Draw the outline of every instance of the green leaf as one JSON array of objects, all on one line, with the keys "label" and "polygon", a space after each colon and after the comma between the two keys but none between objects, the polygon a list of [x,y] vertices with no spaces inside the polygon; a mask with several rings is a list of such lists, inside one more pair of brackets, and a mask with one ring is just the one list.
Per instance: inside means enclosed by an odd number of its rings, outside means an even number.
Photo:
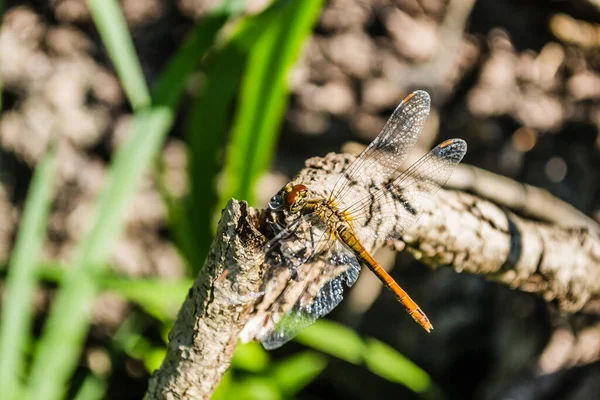
[{"label": "green leaf", "polygon": [[48,217],[52,196],[52,188],[54,180],[56,167],[56,149],[51,149],[36,169],[31,182],[14,249],[11,258],[3,297],[0,329],[0,386],[7,399],[16,398],[20,390],[20,378],[24,372],[24,347],[30,338],[30,334],[33,306],[32,302],[37,279],[38,262],[46,232]]},{"label": "green leaf", "polygon": [[144,355],[143,361],[147,371],[151,373],[159,369],[166,355],[167,351],[166,347],[154,347],[147,351]]},{"label": "green leaf", "polygon": [[150,105],[151,101],[149,91],[146,85],[141,66],[135,52],[132,40],[128,32],[127,25],[116,0],[88,0],[88,6],[92,17],[103,41],[104,46],[106,47],[110,55],[125,92],[134,110],[139,110]]},{"label": "green leaf", "polygon": [[[96,277],[97,288],[101,291],[111,291],[140,306],[149,314],[167,324],[173,321],[184,299],[193,283],[192,279],[182,279],[175,281],[168,281],[152,278],[136,279],[114,276],[108,272],[109,267],[102,267],[103,272]],[[57,263],[45,263],[39,265],[36,270],[38,278],[43,281],[61,285],[69,273],[66,267]]]},{"label": "green leaf", "polygon": [[32,368],[30,382],[30,398],[54,399],[61,397],[69,377],[76,366],[89,324],[89,320],[97,290],[95,275],[102,271],[110,253],[108,252],[121,231],[124,220],[122,216],[128,203],[152,158],[159,149],[164,137],[171,125],[173,117],[172,111],[166,107],[157,107],[149,111],[141,113],[134,121],[131,138],[117,151],[107,178],[107,186],[100,198],[93,220],[93,226],[78,245],[71,272],[65,279],[52,307],[41,338],[38,351]]},{"label": "green leaf", "polygon": [[375,339],[369,338],[367,341],[367,348],[364,354],[365,358],[365,363],[370,371],[392,382],[399,383],[418,393],[425,393],[431,391],[432,385],[432,381],[429,375],[415,364],[407,358],[388,345]]},{"label": "green leaf", "polygon": [[232,393],[233,387],[233,382],[232,371],[230,368],[222,377],[222,378],[212,395],[211,400],[228,400],[234,397]]},{"label": "green leaf", "polygon": [[174,320],[177,312],[180,308],[193,282],[188,279],[170,282],[167,282],[156,279],[144,279],[104,278],[99,280],[101,287],[105,290],[112,291],[135,303],[139,304],[146,312],[165,323]]},{"label": "green leaf", "polygon": [[269,366],[270,360],[269,354],[267,352],[258,342],[250,342],[245,344],[240,344],[237,346],[231,363],[234,368],[257,373],[257,372],[264,371]]},{"label": "green leaf", "polygon": [[246,66],[247,57],[256,41],[265,31],[275,18],[280,18],[281,10],[277,3],[259,14],[244,17],[237,23],[230,36],[222,46],[213,50],[202,63],[201,86],[189,111],[186,123],[186,138],[190,149],[189,158],[190,195],[184,208],[173,205],[171,213],[174,217],[174,229],[177,242],[188,260],[193,275],[197,274],[208,252],[215,229],[215,213],[220,210],[218,200],[216,180],[221,169],[226,132],[229,127],[233,102]]},{"label": "green leaf", "polygon": [[84,380],[78,392],[74,398],[74,400],[97,400],[104,399],[106,394],[107,388],[107,382],[98,378],[90,373]]},{"label": "green leaf", "polygon": [[172,58],[165,68],[157,82],[153,87],[152,94],[153,104],[175,106],[179,101],[183,92],[187,79],[197,67],[207,52],[214,43],[216,35],[228,20],[230,16],[219,11],[209,15],[192,32],[178,51]]},{"label": "green leaf", "polygon": [[352,330],[342,325],[326,319],[319,319],[312,325],[305,329],[296,337],[296,341],[314,349],[354,364],[360,364],[365,350],[365,345],[361,338]]},{"label": "green leaf", "polygon": [[[189,225],[180,230],[182,234],[178,235],[178,242],[182,245],[184,253],[190,262],[193,276],[199,271],[207,254],[213,235],[213,215],[217,202],[216,186],[215,181],[220,170],[219,151],[223,146],[230,110],[245,61],[245,55],[233,41],[208,59],[203,80],[203,85],[196,97],[189,112],[187,122],[187,140],[190,149],[189,172],[191,186],[187,210],[179,219],[179,223]],[[188,242],[194,237],[193,243]]]},{"label": "green leaf", "polygon": [[[195,31],[211,37],[194,41],[194,36],[182,48],[165,69],[165,74],[158,80],[166,82],[157,84],[157,97],[153,99],[153,106],[136,112],[129,139],[117,150],[110,168],[105,188],[101,195],[92,220],[92,228],[79,243],[71,272],[65,279],[51,310],[40,340],[37,355],[32,366],[28,398],[56,399],[61,397],[66,389],[67,383],[77,364],[89,324],[90,315],[98,288],[96,278],[104,269],[112,245],[121,232],[124,213],[151,161],[157,154],[168,131],[172,126],[176,104],[183,93],[183,82],[187,77],[186,71],[191,70],[206,48],[199,48],[212,41],[221,25],[214,23],[209,31],[202,25]],[[105,42],[114,39],[102,37]],[[102,18],[106,18],[106,14],[97,14]],[[221,16],[220,20],[224,23],[225,18]],[[197,47],[189,43],[198,43]]]},{"label": "green leaf", "polygon": [[322,319],[304,330],[296,337],[297,341],[307,346],[324,353],[357,365],[363,364],[373,373],[387,380],[401,384],[428,399],[437,399],[442,398],[442,393],[427,373],[393,348],[375,339],[369,338],[364,341],[351,329],[329,320]]},{"label": "green leaf", "polygon": [[315,352],[307,351],[290,356],[276,364],[271,374],[286,397],[293,396],[315,379],[325,369],[327,362],[325,357]]},{"label": "green leaf", "polygon": [[288,102],[287,74],[300,52],[301,45],[310,32],[322,6],[323,1],[289,1],[280,3],[274,9],[280,13],[269,21],[265,30],[255,42],[250,53],[242,85],[239,102],[227,155],[227,159],[224,172],[224,190],[218,203],[223,206],[230,197],[246,199],[252,204],[254,186],[259,178],[269,167],[275,149],[277,134]]},{"label": "green leaf", "polygon": [[272,379],[261,377],[249,377],[240,381],[232,388],[231,392],[233,392],[234,397],[228,397],[238,400],[279,400],[283,398],[276,384]]}]

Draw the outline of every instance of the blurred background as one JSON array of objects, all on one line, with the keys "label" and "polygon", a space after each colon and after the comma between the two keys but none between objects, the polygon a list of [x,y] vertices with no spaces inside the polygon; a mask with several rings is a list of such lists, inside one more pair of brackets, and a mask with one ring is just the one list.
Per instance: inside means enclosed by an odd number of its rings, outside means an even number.
[{"label": "blurred background", "polygon": [[[0,386],[9,398],[141,399],[149,377],[164,358],[166,338],[178,310],[207,253],[222,205],[232,196],[259,208],[302,167],[305,159],[335,151],[356,152],[371,141],[402,98],[415,89],[426,89],[432,97],[432,111],[415,152],[420,154],[446,138],[461,137],[469,144],[464,162],[547,190],[598,221],[600,211],[600,3],[596,0],[333,0],[329,1],[103,0],[3,1],[0,31],[1,110],[0,119],[0,289],[2,293],[0,328]],[[593,314],[561,315],[540,298],[445,268],[431,270],[400,253],[392,273],[434,321],[435,333],[426,335],[372,276],[363,276],[337,309],[283,348],[268,353],[255,343],[239,346],[229,370],[214,395],[215,399],[376,399],[592,399],[600,397],[600,333],[578,336],[578,327],[595,325]],[[396,254],[382,251],[377,257],[393,264]],[[568,357],[578,345],[581,357]]]}]

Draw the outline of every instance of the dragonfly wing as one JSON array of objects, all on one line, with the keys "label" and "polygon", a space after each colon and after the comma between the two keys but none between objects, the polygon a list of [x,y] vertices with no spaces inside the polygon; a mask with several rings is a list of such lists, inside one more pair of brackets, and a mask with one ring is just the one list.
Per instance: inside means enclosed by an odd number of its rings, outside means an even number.
[{"label": "dragonfly wing", "polygon": [[318,246],[322,241],[326,227],[322,221],[314,214],[306,214],[299,217],[291,217],[291,220],[286,221],[286,227],[274,226],[276,235],[264,246],[265,262],[272,266],[285,266],[293,270],[298,268],[314,255]]},{"label": "dragonfly wing", "polygon": [[[399,238],[417,220],[432,197],[446,182],[457,164],[461,161],[467,150],[466,142],[461,139],[450,139],[438,145],[392,181],[368,196],[362,198],[351,205],[345,210],[354,219],[356,228],[361,238],[374,238],[386,240]],[[385,232],[383,238],[379,232]]]},{"label": "dragonfly wing", "polygon": [[[296,269],[307,261],[314,252],[314,245],[319,239],[318,235],[314,240],[314,235],[322,233],[324,228],[319,225],[320,221],[315,215],[310,214],[299,217],[289,217],[284,226],[275,220],[268,221],[275,236],[264,245],[262,251],[255,263],[267,263],[267,270],[270,274],[269,279],[289,279]],[[218,280],[228,280],[234,292],[238,274],[242,272],[239,266],[227,268],[226,272]],[[264,288],[261,292],[241,294],[237,296],[230,294],[232,304],[237,305],[247,301],[249,297],[258,298],[267,294]]]},{"label": "dragonfly wing", "polygon": [[426,91],[415,91],[404,99],[395,110],[376,138],[346,169],[336,183],[331,192],[331,198],[337,201],[342,209],[347,206],[346,199],[357,200],[351,193],[357,188],[375,186],[379,186],[395,172],[404,162],[415,144],[430,110],[430,97]]},{"label": "dragonfly wing", "polygon": [[[319,318],[327,314],[340,303],[343,298],[344,285],[348,287],[352,286],[357,279],[360,272],[360,265],[352,252],[336,239],[332,239],[331,247],[328,243],[322,247],[329,247],[324,254],[319,254],[319,259],[315,264],[307,263],[305,268],[310,268],[310,278],[305,281],[303,289],[292,308],[280,317],[278,321],[273,321],[272,329],[265,333],[260,339],[265,348],[271,350],[281,346],[296,336],[301,330],[315,322]],[[278,318],[273,313],[271,318]],[[286,298],[285,291],[281,297]]]}]

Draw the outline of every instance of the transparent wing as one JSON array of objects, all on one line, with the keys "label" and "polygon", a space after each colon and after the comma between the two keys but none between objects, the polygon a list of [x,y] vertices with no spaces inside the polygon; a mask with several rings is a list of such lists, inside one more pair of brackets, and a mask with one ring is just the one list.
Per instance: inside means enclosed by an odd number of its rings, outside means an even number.
[{"label": "transparent wing", "polygon": [[[301,330],[315,322],[315,320],[327,314],[340,303],[343,298],[344,285],[351,287],[357,279],[360,272],[360,265],[352,252],[344,245],[336,239],[332,239],[322,241],[319,247],[324,247],[323,251],[317,250],[315,258],[315,263],[309,262],[302,266],[309,275],[308,279],[299,282],[295,285],[288,286],[278,299],[271,313],[271,329],[263,334],[260,339],[265,348],[271,350],[281,346],[296,336]],[[295,304],[286,312],[277,312],[283,311],[282,306],[289,303],[290,297],[295,297]]]},{"label": "transparent wing", "polygon": [[[397,239],[416,221],[431,198],[447,181],[456,165],[461,161],[467,150],[466,142],[461,139],[451,139],[440,144],[416,162],[392,181],[373,193],[362,198],[349,206],[346,211],[355,222],[355,228],[361,238]],[[382,238],[378,232],[387,232]]]},{"label": "transparent wing", "polygon": [[356,199],[351,193],[354,187],[361,187],[378,186],[391,176],[404,162],[415,144],[430,110],[430,97],[426,91],[415,91],[404,99],[395,110],[377,137],[349,166],[338,180],[331,192],[331,197],[337,201],[340,208],[345,208],[347,199]]},{"label": "transparent wing", "polygon": [[273,267],[284,266],[294,270],[301,266],[314,256],[318,248],[323,248],[326,229],[325,225],[316,214],[306,214],[288,221],[285,227],[277,227],[277,233],[265,246],[264,250],[265,256],[265,261]]}]

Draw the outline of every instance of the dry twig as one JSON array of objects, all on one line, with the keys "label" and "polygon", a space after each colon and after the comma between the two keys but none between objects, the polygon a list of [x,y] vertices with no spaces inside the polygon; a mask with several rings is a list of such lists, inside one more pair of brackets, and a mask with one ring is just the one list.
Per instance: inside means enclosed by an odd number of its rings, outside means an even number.
[{"label": "dry twig", "polygon": [[[257,252],[261,248],[263,237],[249,221],[251,213],[246,204],[231,200],[223,212],[216,235],[205,263],[178,314],[177,319],[169,335],[169,343],[166,357],[161,367],[151,378],[145,399],[202,399],[209,398],[227,369],[236,346],[238,336],[248,317],[255,299],[251,294],[259,292],[262,278],[257,263]],[[232,270],[236,270],[236,274],[227,274]],[[231,285],[232,279],[236,283]]]},{"label": "dry twig", "polygon": [[[476,196],[457,191],[441,191],[419,220],[404,236],[402,242],[391,243],[397,248],[405,248],[422,261],[432,266],[446,265],[458,270],[484,275],[518,289],[538,293],[548,301],[555,301],[561,311],[574,312],[580,310],[590,298],[600,295],[600,236],[586,228],[569,228],[537,222],[520,217]],[[181,310],[171,333],[167,356],[160,370],[151,378],[147,399],[208,398],[217,385],[228,366],[239,335],[243,328],[247,340],[256,337],[261,324],[252,324],[248,321],[262,321],[270,313],[282,313],[293,304],[293,300],[285,307],[272,307],[275,293],[281,292],[288,283],[283,280],[269,280],[269,294],[256,303],[252,293],[260,292],[263,270],[259,260],[262,237],[248,218],[254,212],[241,203],[231,200],[224,212],[217,235],[205,264]],[[330,154],[323,158],[311,158],[294,182],[302,182],[317,192],[322,191],[326,181],[339,174],[354,157],[346,155]],[[223,277],[225,269],[240,272]],[[371,250],[382,244],[366,243]]]}]

